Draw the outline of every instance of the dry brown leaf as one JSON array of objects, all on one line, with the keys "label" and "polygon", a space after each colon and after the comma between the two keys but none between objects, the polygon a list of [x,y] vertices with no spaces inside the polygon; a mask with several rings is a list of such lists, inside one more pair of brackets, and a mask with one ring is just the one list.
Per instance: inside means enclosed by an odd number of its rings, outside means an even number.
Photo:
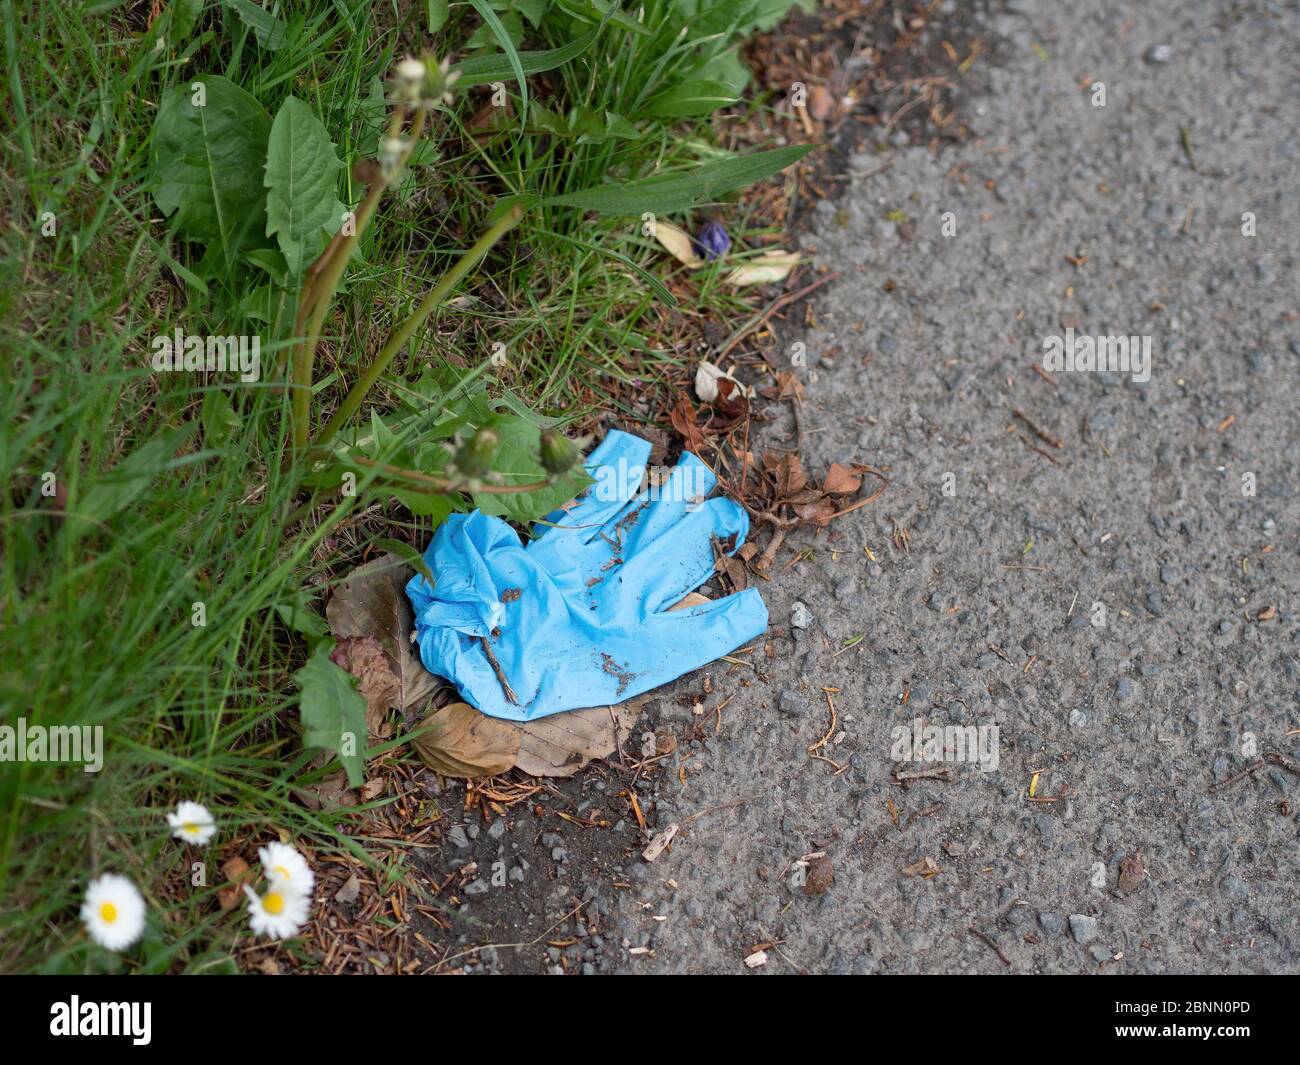
[{"label": "dry brown leaf", "polygon": [[826,475],[823,485],[823,491],[829,494],[850,494],[858,491],[862,484],[862,474],[833,461]]},{"label": "dry brown leaf", "polygon": [[823,527],[829,524],[837,512],[836,505],[827,497],[823,496],[814,500],[796,505],[793,508],[796,515],[805,524],[816,527]]},{"label": "dry brown leaf", "polygon": [[721,554],[715,561],[715,571],[726,574],[730,581],[735,591],[742,591],[749,587],[749,576],[748,569],[742,561],[735,557]]},{"label": "dry brown leaf", "polygon": [[803,384],[794,372],[778,371],[774,374],[776,385],[767,387],[762,390],[764,396],[771,399],[802,398],[803,392]]},{"label": "dry brown leaf", "polygon": [[[340,772],[313,785],[292,788],[292,794],[311,810],[316,811],[324,810],[329,811],[358,805],[358,798],[355,792],[347,788],[346,773]],[[313,765],[324,764],[318,762]]]},{"label": "dry brown leaf", "polygon": [[370,636],[377,640],[391,660],[401,689],[392,704],[398,709],[420,708],[440,686],[440,680],[423,668],[409,640],[414,622],[412,610],[404,586],[415,571],[395,555],[387,554],[355,569],[336,590],[326,607],[326,613],[331,633],[337,638]]},{"label": "dry brown leaf", "polygon": [[616,751],[620,743],[627,739],[648,697],[643,695],[613,706],[600,706],[551,715],[520,726],[517,767],[529,775],[564,777],[571,776],[593,759],[608,757]]},{"label": "dry brown leaf", "polygon": [[938,874],[940,870],[930,857],[927,856],[906,867],[902,871],[903,874],[909,876],[920,876],[928,878]]},{"label": "dry brown leaf", "polygon": [[515,766],[520,746],[519,728],[510,722],[490,717],[463,702],[449,704],[429,716],[412,735],[412,745],[425,764],[446,776],[461,777],[491,776],[506,772]]},{"label": "dry brown leaf", "polygon": [[400,705],[401,683],[380,643],[372,636],[341,637],[330,653],[330,659],[357,678],[359,691],[366,702],[366,715],[367,731],[371,737],[383,739],[391,735],[392,729],[387,713],[388,707]]},{"label": "dry brown leaf", "polygon": [[764,467],[773,475],[776,486],[776,500],[781,501],[789,500],[806,487],[807,479],[799,457],[793,453],[782,456],[769,452],[764,455]]},{"label": "dry brown leaf", "polygon": [[705,439],[704,432],[699,428],[697,413],[687,397],[683,394],[678,399],[670,414],[670,421],[674,429],[682,436],[687,450],[699,454],[704,450]]},{"label": "dry brown leaf", "polygon": [[813,119],[819,122],[824,122],[835,111],[835,101],[831,93],[821,83],[813,86],[809,93],[807,104],[808,112]]},{"label": "dry brown leaf", "polygon": [[223,912],[228,912],[238,904],[243,897],[242,886],[251,880],[251,870],[248,864],[242,857],[234,856],[222,864],[221,870],[226,879],[228,885],[219,890],[217,895],[220,908]]}]

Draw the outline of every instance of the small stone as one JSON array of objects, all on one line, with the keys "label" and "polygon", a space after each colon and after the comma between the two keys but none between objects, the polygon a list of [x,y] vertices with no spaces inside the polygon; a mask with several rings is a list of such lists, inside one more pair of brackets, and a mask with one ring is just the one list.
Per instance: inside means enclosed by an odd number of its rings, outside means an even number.
[{"label": "small stone", "polygon": [[1131,677],[1120,677],[1115,686],[1115,696],[1122,703],[1128,704],[1133,702],[1140,696],[1140,686]]},{"label": "small stone", "polygon": [[1174,54],[1172,46],[1162,44],[1158,44],[1148,48],[1144,55],[1145,60],[1149,63],[1163,65],[1171,62]]},{"label": "small stone", "polygon": [[494,840],[500,840],[504,835],[506,831],[506,824],[504,819],[498,818],[489,826],[487,835]]},{"label": "small stone", "polygon": [[778,702],[778,711],[786,716],[795,717],[801,716],[807,711],[807,700],[803,695],[792,689],[783,689],[780,694]]},{"label": "small stone", "polygon": [[791,616],[791,624],[794,629],[807,629],[812,625],[813,619],[810,611],[804,603],[797,601],[793,604]]},{"label": "small stone", "polygon": [[360,892],[360,882],[356,875],[351,875],[334,895],[335,901],[341,904],[349,905],[357,900]]},{"label": "small stone", "polygon": [[489,886],[487,882],[481,878],[477,878],[464,888],[464,893],[468,896],[481,896],[487,894],[489,890]]},{"label": "small stone", "polygon": [[1081,945],[1085,945],[1095,940],[1099,932],[1098,922],[1096,918],[1090,916],[1078,914],[1071,914],[1069,918],[1070,931],[1075,941]]},{"label": "small stone", "polygon": [[1228,875],[1220,883],[1220,890],[1226,895],[1236,897],[1247,897],[1249,894],[1249,889],[1246,883],[1240,878],[1234,875]]},{"label": "small stone", "polygon": [[1057,935],[1061,934],[1064,928],[1064,923],[1058,914],[1047,912],[1040,912],[1038,915],[1038,921],[1043,930],[1050,935]]},{"label": "small stone", "polygon": [[1087,712],[1079,707],[1070,712],[1068,720],[1070,726],[1077,729],[1082,728],[1087,724],[1088,718]]},{"label": "small stone", "polygon": [[464,826],[456,825],[451,828],[448,833],[448,839],[456,848],[463,849],[470,847],[470,840],[467,834]]}]

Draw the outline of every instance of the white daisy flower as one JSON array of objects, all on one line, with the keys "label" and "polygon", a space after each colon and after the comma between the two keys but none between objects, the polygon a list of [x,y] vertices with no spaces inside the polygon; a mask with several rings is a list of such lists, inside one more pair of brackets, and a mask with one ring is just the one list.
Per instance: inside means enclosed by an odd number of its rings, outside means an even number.
[{"label": "white daisy flower", "polygon": [[259,856],[264,872],[274,886],[302,896],[310,903],[314,888],[314,875],[305,858],[291,845],[275,842],[259,849]]},{"label": "white daisy flower", "polygon": [[266,894],[260,897],[246,884],[243,889],[249,899],[250,924],[254,933],[277,939],[284,939],[293,937],[307,920],[310,908],[310,899],[296,892],[286,884],[273,882]]},{"label": "white daisy flower", "polygon": [[188,801],[183,801],[178,804],[176,811],[167,815],[168,822],[176,839],[197,845],[207,844],[215,835],[216,829],[212,816],[205,806],[199,803]]},{"label": "white daisy flower", "polygon": [[145,925],[145,902],[139,891],[129,879],[115,874],[106,874],[90,881],[81,910],[81,918],[90,937],[101,946],[112,951],[120,951],[130,946],[140,938]]}]

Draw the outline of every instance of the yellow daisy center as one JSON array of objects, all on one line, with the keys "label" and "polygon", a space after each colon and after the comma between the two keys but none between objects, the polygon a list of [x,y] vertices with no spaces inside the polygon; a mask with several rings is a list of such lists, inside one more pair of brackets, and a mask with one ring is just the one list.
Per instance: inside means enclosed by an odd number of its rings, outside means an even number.
[{"label": "yellow daisy center", "polygon": [[199,830],[197,824],[193,823],[187,823],[182,826],[184,831],[190,834],[197,834]]},{"label": "yellow daisy center", "polygon": [[278,915],[283,911],[284,905],[284,901],[282,895],[276,892],[271,892],[266,895],[263,900],[263,904],[265,911],[273,915]]},{"label": "yellow daisy center", "polygon": [[99,908],[99,915],[104,922],[111,924],[117,919],[117,907],[111,902],[103,902]]}]

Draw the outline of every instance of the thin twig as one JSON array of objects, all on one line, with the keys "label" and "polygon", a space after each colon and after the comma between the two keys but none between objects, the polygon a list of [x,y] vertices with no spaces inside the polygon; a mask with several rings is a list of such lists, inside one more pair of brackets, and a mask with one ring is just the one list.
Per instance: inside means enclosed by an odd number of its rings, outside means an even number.
[{"label": "thin twig", "polygon": [[1059,450],[1064,448],[1064,444],[1060,440],[1053,437],[1035,423],[1026,415],[1021,410],[1013,408],[1012,412],[1014,416],[1022,420],[1039,439],[1053,447]]},{"label": "thin twig", "polygon": [[763,325],[780,309],[808,295],[815,290],[838,277],[839,273],[831,273],[795,292],[779,297],[761,313],[739,328],[711,360],[717,363],[723,358],[748,335]]},{"label": "thin twig", "polygon": [[519,701],[508,681],[492,649],[488,638],[484,636],[479,636],[487,658],[497,677],[506,698],[512,704],[518,705]]},{"label": "thin twig", "polygon": [[974,935],[981,940],[994,951],[997,955],[1009,968],[1013,964],[993,939],[977,928],[973,925],[968,928],[968,932]]}]

